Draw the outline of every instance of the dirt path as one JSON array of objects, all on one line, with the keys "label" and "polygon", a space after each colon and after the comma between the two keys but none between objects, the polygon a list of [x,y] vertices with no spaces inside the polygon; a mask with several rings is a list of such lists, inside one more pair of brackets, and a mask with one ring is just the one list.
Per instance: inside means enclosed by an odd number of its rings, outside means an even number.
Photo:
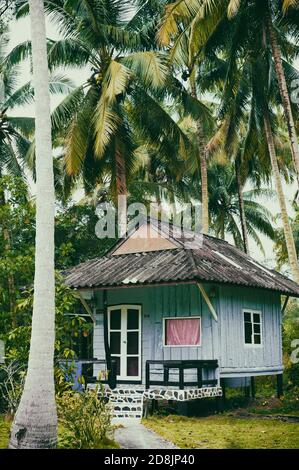
[{"label": "dirt path", "polygon": [[176,449],[177,447],[173,444],[165,440],[154,432],[148,429],[141,423],[139,419],[131,419],[127,418],[122,420],[118,420],[118,424],[122,426],[114,431],[114,437],[115,441],[119,444],[121,448],[126,449]]}]

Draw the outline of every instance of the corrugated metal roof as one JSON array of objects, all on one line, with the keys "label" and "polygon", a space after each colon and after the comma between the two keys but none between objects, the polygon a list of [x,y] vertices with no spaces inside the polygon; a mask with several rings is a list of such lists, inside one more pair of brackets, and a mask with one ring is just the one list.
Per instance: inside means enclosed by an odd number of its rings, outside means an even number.
[{"label": "corrugated metal roof", "polygon": [[[74,288],[99,288],[132,285],[149,285],[178,282],[202,281],[238,285],[268,289],[292,296],[299,297],[299,285],[277,272],[264,267],[237,248],[224,241],[205,235],[199,235],[197,244],[191,248],[187,248],[182,237],[180,241],[180,247],[161,251],[113,255],[114,249],[109,252],[105,256],[88,261],[73,268],[66,273],[66,284]],[[172,228],[171,236],[175,232]]]}]

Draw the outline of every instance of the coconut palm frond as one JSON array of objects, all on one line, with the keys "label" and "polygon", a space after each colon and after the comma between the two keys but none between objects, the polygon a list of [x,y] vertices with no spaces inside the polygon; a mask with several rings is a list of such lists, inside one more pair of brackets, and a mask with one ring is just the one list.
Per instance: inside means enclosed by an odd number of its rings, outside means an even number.
[{"label": "coconut palm frond", "polygon": [[165,55],[159,54],[153,51],[145,51],[132,54],[126,57],[121,62],[126,65],[129,69],[133,71],[135,75],[141,79],[145,84],[155,89],[156,89],[164,85],[168,74],[168,69],[167,60]]}]

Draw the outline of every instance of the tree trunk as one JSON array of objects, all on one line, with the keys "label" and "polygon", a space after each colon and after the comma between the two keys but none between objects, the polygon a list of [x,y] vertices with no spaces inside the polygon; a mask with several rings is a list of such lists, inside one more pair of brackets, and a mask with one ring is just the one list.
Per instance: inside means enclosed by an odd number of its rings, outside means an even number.
[{"label": "tree trunk", "polygon": [[51,131],[49,81],[47,58],[44,6],[43,0],[29,0],[30,11],[32,42],[33,70],[36,122],[35,130],[36,150],[36,237],[35,262],[34,295],[31,338],[28,368],[24,389],[11,431],[10,448],[54,448],[57,443],[57,417],[55,399],[54,374],[53,362],[55,333],[55,288],[54,265],[54,211],[55,205],[52,150],[51,145]]},{"label": "tree trunk", "polygon": [[288,255],[289,262],[294,280],[299,284],[299,270],[295,244],[292,231],[290,224],[284,195],[278,165],[276,152],[272,130],[268,110],[264,110],[264,119],[265,133],[266,135],[268,148],[271,160],[273,174],[275,182],[277,194],[279,202],[281,215],[283,226]]},{"label": "tree trunk", "polygon": [[117,147],[115,156],[116,162],[116,181],[117,195],[127,195],[126,172],[125,163],[125,162],[122,154],[118,148]]},{"label": "tree trunk", "polygon": [[220,234],[220,238],[223,240],[225,240],[225,222],[224,217],[222,217],[221,226]]},{"label": "tree trunk", "polygon": [[[202,124],[199,118],[196,122],[196,137],[198,152],[197,158],[200,169],[201,175],[201,191],[202,213],[202,233],[207,234],[209,230],[209,203],[208,186],[207,163],[207,154],[206,147],[204,141],[204,134]],[[197,93],[194,78],[190,73],[190,80],[191,96],[197,100]]]},{"label": "tree trunk", "polygon": [[116,161],[116,183],[117,195],[118,217],[118,223],[119,225],[118,230],[118,234],[120,238],[125,237],[127,230],[127,194],[126,171],[125,162],[122,154],[120,150],[116,147],[115,159]]},{"label": "tree trunk", "polygon": [[277,78],[285,117],[287,124],[292,154],[293,162],[296,174],[299,189],[299,148],[291,105],[290,99],[281,57],[281,53],[276,34],[273,24],[268,0],[266,1],[266,25],[268,36],[272,50]]},{"label": "tree trunk", "polygon": [[245,212],[243,193],[243,186],[241,178],[241,166],[240,155],[238,154],[235,161],[235,166],[236,176],[238,195],[239,207],[241,227],[243,242],[244,248],[244,252],[249,255],[249,245],[247,231],[247,224]]}]

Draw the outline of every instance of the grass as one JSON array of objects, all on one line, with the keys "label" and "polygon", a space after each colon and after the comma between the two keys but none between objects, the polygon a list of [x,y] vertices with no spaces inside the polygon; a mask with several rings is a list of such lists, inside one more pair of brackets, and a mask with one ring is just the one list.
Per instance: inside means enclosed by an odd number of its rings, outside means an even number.
[{"label": "grass", "polygon": [[[8,445],[9,437],[9,432],[11,424],[11,421],[6,420],[4,415],[0,415],[0,449],[6,449]],[[114,441],[111,439],[107,437],[106,439],[101,442],[97,448],[106,449],[114,449],[119,448],[118,444]],[[58,432],[58,448],[65,448],[61,443],[62,439],[64,436],[64,429],[60,426],[59,425]]]},{"label": "grass", "polygon": [[0,449],[4,449],[7,448],[8,444],[9,436],[9,432],[11,424],[12,423],[5,420],[3,415],[0,415]]},{"label": "grass", "polygon": [[166,439],[172,442],[180,448],[187,449],[267,449],[299,448],[299,423],[282,422],[277,420],[269,420],[258,418],[245,419],[222,415],[200,418],[191,418],[174,415],[164,417],[160,417],[156,415],[145,420],[144,423],[148,428],[156,432]]}]

